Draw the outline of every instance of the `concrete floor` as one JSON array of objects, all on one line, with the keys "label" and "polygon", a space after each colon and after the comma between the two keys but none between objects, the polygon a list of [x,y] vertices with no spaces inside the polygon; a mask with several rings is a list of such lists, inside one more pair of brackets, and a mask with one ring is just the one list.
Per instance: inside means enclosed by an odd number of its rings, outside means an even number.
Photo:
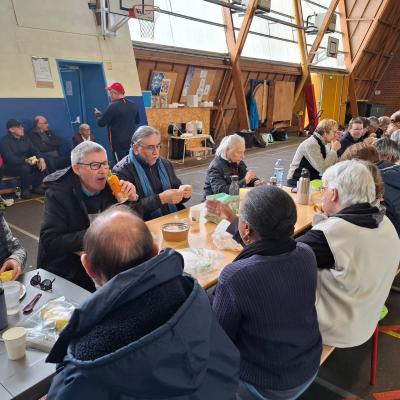
[{"label": "concrete floor", "polygon": [[[377,385],[373,388],[369,385],[370,349],[370,341],[359,347],[348,349],[336,349],[330,357],[321,368],[316,381],[300,399],[305,400],[335,400],[344,399],[349,400],[360,399],[367,400],[371,399],[382,400],[400,399],[400,339],[386,334],[380,334],[379,363]],[[21,241],[28,252],[28,265],[36,266],[37,247],[43,204],[42,198],[33,200],[23,201],[7,209],[6,218],[14,233]],[[264,149],[251,149],[247,151],[246,162],[248,168],[255,169],[259,177],[269,178],[272,174],[273,168],[277,159],[282,158],[286,173],[290,162],[299,143],[302,139],[295,137],[289,137],[289,141],[275,143]],[[187,163],[184,167],[176,165],[177,174],[184,183],[193,185],[194,194],[188,205],[198,204],[202,201],[205,173],[212,157],[204,160]],[[387,302],[389,314],[383,322],[385,325],[400,324],[400,294],[392,292]]]}]

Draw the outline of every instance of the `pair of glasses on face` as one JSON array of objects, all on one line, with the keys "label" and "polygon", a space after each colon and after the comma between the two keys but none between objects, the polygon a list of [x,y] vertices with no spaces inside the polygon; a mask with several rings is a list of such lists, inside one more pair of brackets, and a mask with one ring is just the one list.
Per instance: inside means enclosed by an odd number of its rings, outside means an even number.
[{"label": "pair of glasses on face", "polygon": [[149,152],[153,152],[158,151],[162,148],[162,146],[161,144],[153,145],[143,145],[139,143],[138,145],[144,149],[145,150]]},{"label": "pair of glasses on face", "polygon": [[78,163],[78,165],[82,165],[89,166],[90,169],[93,170],[98,170],[102,167],[106,169],[110,169],[108,160],[103,162],[99,162],[85,163]]},{"label": "pair of glasses on face", "polygon": [[52,290],[53,284],[56,278],[52,279],[54,280],[46,279],[42,281],[40,274],[39,275],[39,272],[31,278],[30,283],[32,286],[37,287],[44,291],[48,291]]}]

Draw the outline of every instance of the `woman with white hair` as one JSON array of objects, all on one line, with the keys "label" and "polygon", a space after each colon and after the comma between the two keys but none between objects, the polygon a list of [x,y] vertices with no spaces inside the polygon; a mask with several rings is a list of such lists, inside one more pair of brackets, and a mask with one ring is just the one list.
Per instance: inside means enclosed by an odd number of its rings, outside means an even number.
[{"label": "woman with white hair", "polygon": [[235,134],[224,137],[216,151],[215,158],[208,167],[204,188],[205,196],[220,193],[229,193],[229,189],[233,175],[238,177],[240,187],[251,187],[266,182],[263,180],[257,178],[254,170],[248,170],[246,165],[243,161],[245,154],[245,142],[243,138],[236,134]]},{"label": "woman with white hair", "polygon": [[388,218],[378,208],[371,205],[376,199],[375,183],[371,173],[365,165],[357,160],[341,161],[326,170],[322,177],[323,185],[323,210],[327,217],[296,241],[310,245],[316,255],[319,272],[319,281],[316,306],[323,343],[329,345],[343,348],[361,345],[372,336],[380,317],[380,313],[389,293],[400,259],[400,241],[394,226]]}]

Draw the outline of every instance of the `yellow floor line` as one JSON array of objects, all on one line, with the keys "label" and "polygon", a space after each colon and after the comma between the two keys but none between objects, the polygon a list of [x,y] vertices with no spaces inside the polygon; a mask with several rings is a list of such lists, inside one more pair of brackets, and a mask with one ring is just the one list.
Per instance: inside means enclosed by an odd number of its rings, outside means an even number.
[{"label": "yellow floor line", "polygon": [[400,339],[400,334],[399,332],[391,331],[383,331],[382,333],[388,334],[389,335],[398,339]]}]

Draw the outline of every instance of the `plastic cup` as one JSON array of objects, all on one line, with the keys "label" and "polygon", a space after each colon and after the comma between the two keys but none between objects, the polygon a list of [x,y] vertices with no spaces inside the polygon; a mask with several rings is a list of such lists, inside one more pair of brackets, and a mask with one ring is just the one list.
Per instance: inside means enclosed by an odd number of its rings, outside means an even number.
[{"label": "plastic cup", "polygon": [[191,208],[190,211],[190,221],[193,222],[198,223],[200,221],[200,217],[201,211],[199,208]]},{"label": "plastic cup", "polygon": [[3,285],[5,295],[5,299],[7,311],[7,315],[13,315],[18,313],[19,311],[19,302],[21,285],[19,282],[15,281],[12,281],[8,282],[4,282]]},{"label": "plastic cup", "polygon": [[2,338],[4,342],[7,352],[8,358],[11,360],[16,360],[24,357],[26,350],[26,329],[22,327],[15,327],[9,329],[3,333]]}]

